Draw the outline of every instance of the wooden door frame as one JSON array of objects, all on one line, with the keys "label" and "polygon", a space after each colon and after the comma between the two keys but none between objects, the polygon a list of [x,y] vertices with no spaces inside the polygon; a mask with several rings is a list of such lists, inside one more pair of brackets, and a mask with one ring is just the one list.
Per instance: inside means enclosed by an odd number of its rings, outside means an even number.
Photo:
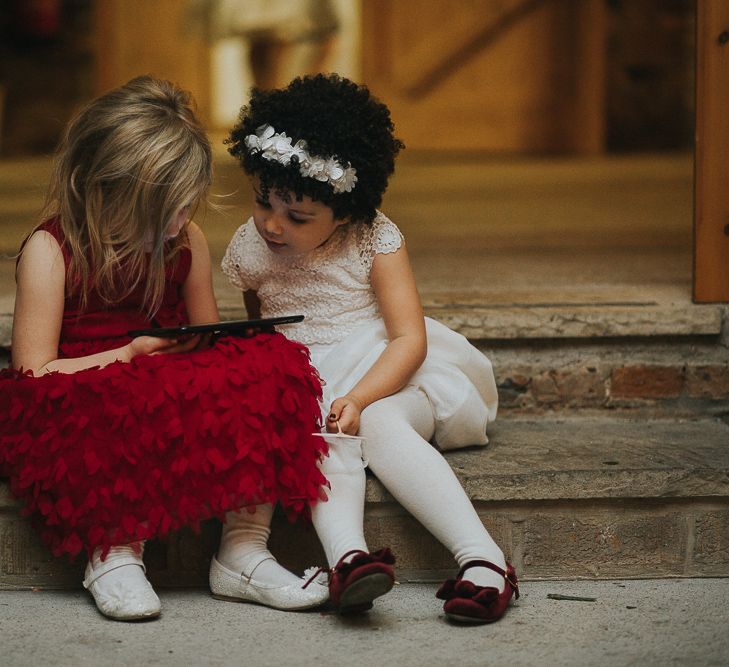
[{"label": "wooden door frame", "polygon": [[693,300],[698,303],[729,302],[729,115],[726,110],[729,106],[729,3],[724,0],[697,0],[696,25],[696,118],[695,143]]}]

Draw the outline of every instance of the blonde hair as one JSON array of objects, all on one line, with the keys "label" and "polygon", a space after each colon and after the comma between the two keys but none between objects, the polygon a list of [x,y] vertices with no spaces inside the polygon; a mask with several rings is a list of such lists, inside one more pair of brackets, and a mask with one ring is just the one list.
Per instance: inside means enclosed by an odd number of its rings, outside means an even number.
[{"label": "blonde hair", "polygon": [[71,256],[67,279],[67,292],[79,292],[81,307],[85,309],[91,288],[109,305],[127,296],[144,282],[143,307],[151,317],[160,306],[164,290],[166,263],[175,258],[188,239],[184,233],[165,244],[165,231],[182,207],[189,205],[191,216],[212,182],[212,156],[209,141],[194,114],[191,96],[167,81],[141,76],[93,100],[72,119],[58,148],[43,213],[43,219],[57,218]]}]

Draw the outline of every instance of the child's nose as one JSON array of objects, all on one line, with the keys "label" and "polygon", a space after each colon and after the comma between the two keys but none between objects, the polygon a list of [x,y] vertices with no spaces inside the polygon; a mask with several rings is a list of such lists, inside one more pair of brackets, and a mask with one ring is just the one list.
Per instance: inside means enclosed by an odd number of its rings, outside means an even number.
[{"label": "child's nose", "polygon": [[282,233],[281,215],[273,212],[271,212],[267,217],[264,224],[266,232],[271,235],[278,235]]}]

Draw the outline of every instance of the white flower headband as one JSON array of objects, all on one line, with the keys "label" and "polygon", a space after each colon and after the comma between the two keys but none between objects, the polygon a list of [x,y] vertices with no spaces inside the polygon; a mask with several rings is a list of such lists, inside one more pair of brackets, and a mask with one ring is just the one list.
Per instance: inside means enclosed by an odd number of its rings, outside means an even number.
[{"label": "white flower headband", "polygon": [[293,144],[291,139],[284,133],[276,133],[271,125],[266,124],[259,127],[255,134],[248,135],[245,139],[245,145],[251,153],[260,153],[265,159],[285,165],[289,165],[293,155],[298,158],[300,174],[305,177],[310,177],[322,182],[327,182],[332,186],[334,193],[349,192],[353,190],[357,181],[356,170],[350,165],[345,167],[333,158],[314,157],[307,151],[307,145],[304,140],[300,140]]}]

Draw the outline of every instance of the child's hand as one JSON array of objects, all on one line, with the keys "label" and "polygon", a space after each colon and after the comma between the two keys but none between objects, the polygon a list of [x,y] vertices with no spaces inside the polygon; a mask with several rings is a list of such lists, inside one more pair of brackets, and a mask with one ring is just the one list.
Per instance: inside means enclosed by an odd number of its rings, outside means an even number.
[{"label": "child's hand", "polygon": [[353,396],[348,394],[333,401],[326,422],[326,430],[331,433],[338,432],[337,421],[341,431],[349,435],[355,435],[359,432],[360,416],[363,408],[361,402]]},{"label": "child's hand", "polygon": [[176,339],[175,344],[169,347],[164,348],[152,353],[153,354],[167,354],[187,352],[199,349],[201,342],[201,334],[198,334],[187,337]]},{"label": "child's hand", "polygon": [[196,335],[183,340],[164,338],[149,336],[140,336],[133,339],[128,345],[130,359],[138,355],[151,355],[175,353],[189,351],[193,349],[198,345],[200,336]]}]

